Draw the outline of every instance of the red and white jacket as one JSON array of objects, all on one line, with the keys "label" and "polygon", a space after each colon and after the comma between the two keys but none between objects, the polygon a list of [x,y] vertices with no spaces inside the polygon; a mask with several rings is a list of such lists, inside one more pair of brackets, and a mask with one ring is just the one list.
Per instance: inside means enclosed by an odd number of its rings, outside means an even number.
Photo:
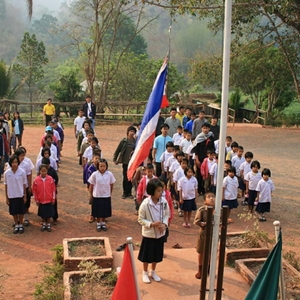
[{"label": "red and white jacket", "polygon": [[[144,176],[143,176],[139,183],[139,184],[137,188],[137,201],[140,202],[142,201],[146,190],[147,182],[147,175],[146,175]],[[153,176],[151,179],[158,178],[155,176]]]},{"label": "red and white jacket", "polygon": [[54,203],[55,201],[55,195],[56,189],[54,181],[52,177],[48,175],[46,175],[46,177],[43,181],[43,179],[40,175],[34,179],[32,186],[32,192],[36,202],[38,202],[42,204]]},{"label": "red and white jacket", "polygon": [[[200,170],[202,177],[205,179],[209,178],[210,174],[209,176],[209,159],[207,158],[205,158],[201,165]],[[212,161],[215,162],[215,159]]]}]

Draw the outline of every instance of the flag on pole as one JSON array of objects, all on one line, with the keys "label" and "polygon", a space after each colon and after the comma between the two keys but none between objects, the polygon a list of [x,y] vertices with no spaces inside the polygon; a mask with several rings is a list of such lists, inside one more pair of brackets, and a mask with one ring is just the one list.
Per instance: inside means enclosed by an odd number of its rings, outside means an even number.
[{"label": "flag on pole", "polygon": [[135,171],[144,160],[148,157],[149,151],[152,147],[155,135],[155,132],[159,117],[161,108],[168,106],[168,102],[165,91],[166,87],[167,67],[167,60],[166,58],[158,74],[151,93],[145,110],[138,139],[135,148],[134,152],[129,162],[127,174],[129,180],[131,180]]},{"label": "flag on pole", "polygon": [[277,243],[269,255],[258,275],[251,287],[245,299],[246,300],[262,300],[266,299],[271,300],[277,300],[278,289],[279,283],[279,279],[281,267],[282,247],[282,237],[280,232]]},{"label": "flag on pole", "polygon": [[135,270],[133,270],[133,264],[131,260],[131,257],[128,244],[126,244],[120,273],[113,293],[111,300],[138,300],[139,298],[137,294],[137,287],[136,287],[134,274]]}]

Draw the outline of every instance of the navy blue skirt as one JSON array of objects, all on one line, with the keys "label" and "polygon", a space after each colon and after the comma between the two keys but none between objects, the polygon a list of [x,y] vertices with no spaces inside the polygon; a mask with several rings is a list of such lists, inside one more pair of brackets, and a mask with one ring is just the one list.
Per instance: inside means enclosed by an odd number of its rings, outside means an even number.
[{"label": "navy blue skirt", "polygon": [[10,204],[9,205],[9,211],[10,215],[23,215],[25,212],[24,201],[23,197],[19,197],[21,198],[13,198],[9,199]]},{"label": "navy blue skirt", "polygon": [[104,218],[111,217],[112,214],[111,197],[95,198],[94,196],[92,204],[92,216],[96,218]]},{"label": "navy blue skirt", "polygon": [[184,203],[180,205],[180,209],[184,211],[189,212],[197,210],[197,205],[196,207],[195,199],[190,199],[192,200],[184,200]]},{"label": "navy blue skirt", "polygon": [[143,237],[139,253],[138,258],[141,262],[150,263],[157,263],[162,261],[163,259],[164,245],[165,238],[164,236],[158,239]]},{"label": "navy blue skirt", "polygon": [[38,216],[39,216],[43,219],[47,219],[55,217],[54,216],[54,207],[52,203],[42,204],[40,203],[38,207]]},{"label": "navy blue skirt", "polygon": [[256,212],[261,213],[270,212],[270,202],[261,203],[259,202],[256,208]]},{"label": "navy blue skirt", "polygon": [[238,207],[238,203],[237,199],[232,200],[228,200],[224,199],[226,200],[222,201],[222,206],[228,206],[230,210],[231,209],[236,208]]}]

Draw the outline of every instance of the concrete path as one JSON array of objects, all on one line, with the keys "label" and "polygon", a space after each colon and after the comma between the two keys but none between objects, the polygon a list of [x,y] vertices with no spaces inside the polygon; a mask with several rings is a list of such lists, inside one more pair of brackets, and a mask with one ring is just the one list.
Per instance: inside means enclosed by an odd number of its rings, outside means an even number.
[{"label": "concrete path", "polygon": [[[149,284],[143,283],[141,278],[142,270],[142,264],[136,259],[136,265],[138,277],[138,283],[142,300],[195,300],[200,298],[200,280],[195,279],[194,275],[197,270],[197,255],[194,248],[189,248],[185,249],[166,249],[165,253],[167,257],[157,266],[157,273],[162,279],[162,281],[158,283],[153,281]],[[233,268],[225,267],[223,287],[224,289],[222,299],[233,300],[240,300],[244,299],[250,287],[237,272]],[[121,266],[122,262],[123,252],[114,252],[114,267]],[[138,255],[138,251],[134,251],[135,257]]]}]

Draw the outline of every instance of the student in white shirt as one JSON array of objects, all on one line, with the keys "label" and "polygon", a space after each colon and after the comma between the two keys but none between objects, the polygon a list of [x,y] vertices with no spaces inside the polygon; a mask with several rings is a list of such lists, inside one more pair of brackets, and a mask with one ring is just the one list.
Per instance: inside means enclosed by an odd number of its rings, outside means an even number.
[{"label": "student in white shirt", "polygon": [[178,127],[177,125],[177,131],[173,136],[172,138],[173,140],[174,145],[179,145],[180,141],[183,136],[183,128],[180,124]]},{"label": "student in white shirt", "polygon": [[[247,190],[246,189],[245,181],[244,179],[245,175],[251,171],[251,162],[253,158],[253,153],[251,152],[246,152],[245,155],[245,161],[240,165],[239,169],[240,173],[239,188],[243,191]],[[243,200],[242,205],[248,205],[248,195],[244,195],[245,197],[244,202]]]},{"label": "student in white shirt", "polygon": [[211,181],[210,179],[211,186],[210,190],[215,194],[216,194],[217,176],[218,170],[218,154],[215,154],[215,161],[210,168],[209,173],[210,177],[211,175]]},{"label": "student in white shirt", "polygon": [[249,196],[248,200],[248,204],[249,212],[252,213],[253,213],[254,203],[257,196],[257,192],[256,190],[258,183],[262,177],[260,172],[258,171],[260,168],[260,163],[257,161],[252,161],[251,166],[251,172],[247,173],[244,178],[245,179],[246,187],[246,194],[250,195]]},{"label": "student in white shirt", "polygon": [[16,234],[18,233],[23,234],[24,232],[23,221],[25,210],[24,204],[26,201],[26,188],[27,180],[25,172],[19,166],[19,160],[17,155],[12,155],[9,159],[9,165],[11,167],[7,169],[4,174],[4,180],[5,190],[6,202],[9,207],[9,213],[13,216],[14,220],[14,229],[13,233]]},{"label": "student in white shirt", "polygon": [[238,207],[237,194],[238,196],[238,180],[236,176],[235,177],[235,172],[236,172],[234,167],[230,167],[227,171],[228,175],[224,178],[223,183],[223,191],[222,202],[222,206],[228,206],[229,208],[228,223],[233,223],[233,219],[229,218],[231,210]]},{"label": "student in white shirt", "polygon": [[105,219],[112,216],[111,197],[112,193],[114,184],[116,180],[114,176],[111,172],[107,170],[109,165],[105,159],[100,159],[98,166],[98,171],[94,172],[89,178],[88,181],[90,184],[89,188],[90,196],[92,203],[92,216],[97,219],[96,231],[100,232],[102,230],[107,232],[107,227],[105,223]]},{"label": "student in white shirt", "polygon": [[256,212],[260,213],[259,220],[260,221],[266,221],[265,215],[265,212],[270,212],[270,207],[272,200],[272,193],[275,189],[273,181],[270,179],[271,175],[271,171],[269,169],[265,168],[262,171],[262,178],[258,183],[257,188],[256,186],[257,196],[255,200],[257,203]]},{"label": "student in white shirt", "polygon": [[181,207],[184,213],[184,223],[181,225],[186,228],[190,228],[191,226],[191,212],[197,209],[195,199],[196,201],[196,197],[198,189],[198,182],[196,178],[194,176],[195,173],[193,169],[194,168],[188,167],[183,171],[185,176],[180,178],[178,182],[178,188]]},{"label": "student in white shirt", "polygon": [[[98,144],[99,143],[97,138],[95,137],[94,137],[91,139],[90,146],[86,148],[82,157],[83,157],[83,160],[82,165],[84,169],[85,164],[87,164],[93,157],[93,150],[98,148],[101,152],[101,150]],[[101,158],[101,155],[100,156]]]},{"label": "student in white shirt", "polygon": [[167,176],[167,166],[166,164],[169,158],[173,156],[173,152],[174,146],[173,142],[167,142],[166,145],[166,151],[163,152],[160,158],[161,164],[162,174],[166,176]]},{"label": "student in white shirt", "polygon": [[78,111],[78,115],[74,120],[74,129],[75,137],[77,140],[78,134],[82,128],[83,126],[83,122],[85,121],[86,117],[85,118],[83,109],[79,109]]},{"label": "student in white shirt", "polygon": [[57,171],[58,169],[56,161],[51,157],[51,150],[48,148],[43,148],[41,152],[41,158],[36,161],[36,169],[37,175],[39,172],[39,168],[42,163],[42,159],[45,158],[49,158],[51,167],[52,167]]},{"label": "student in white shirt", "polygon": [[180,150],[183,151],[187,158],[187,152],[188,148],[192,145],[191,137],[192,139],[192,134],[191,132],[187,132],[186,135],[187,136],[183,139],[181,141],[179,145],[180,146]]},{"label": "student in white shirt", "polygon": [[173,148],[172,155],[168,158],[164,164],[164,169],[165,167],[167,174],[166,172],[168,179],[169,177],[169,170],[171,166],[173,163],[173,162],[177,161],[176,155],[180,150],[179,151],[179,146],[174,146]]}]

